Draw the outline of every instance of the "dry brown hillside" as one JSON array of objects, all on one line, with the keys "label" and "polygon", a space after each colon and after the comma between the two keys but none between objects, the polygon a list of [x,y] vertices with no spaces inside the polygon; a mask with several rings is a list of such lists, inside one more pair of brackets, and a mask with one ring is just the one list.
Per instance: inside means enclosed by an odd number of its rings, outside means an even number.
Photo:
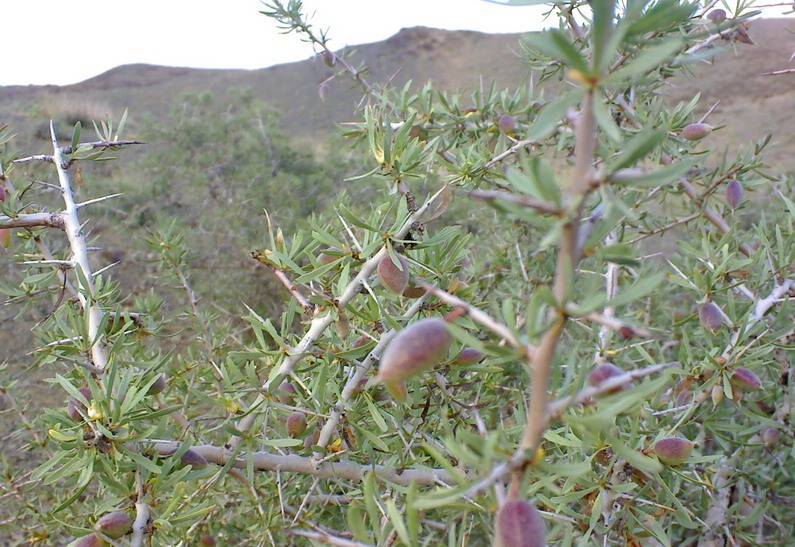
[{"label": "dry brown hillside", "polygon": [[[70,105],[101,111],[110,109],[116,114],[129,107],[132,120],[146,113],[162,115],[182,92],[207,90],[220,97],[228,88],[245,86],[284,114],[284,129],[303,142],[336,130],[334,123],[354,116],[357,93],[346,80],[335,81],[323,101],[318,98],[317,87],[331,73],[323,63],[310,59],[258,70],[207,70],[138,65],[121,66],[79,84],[63,87],[48,86],[0,87],[0,112],[5,123],[10,123],[22,136],[25,127]],[[718,136],[733,145],[744,143],[768,132],[774,133],[779,146],[770,158],[780,167],[789,170],[795,169],[787,149],[795,136],[792,105],[795,101],[795,74],[762,77],[763,72],[790,68],[789,56],[795,50],[794,21],[782,19],[754,21],[749,33],[756,42],[753,46],[716,41],[721,50],[714,62],[694,65],[694,78],[674,81],[666,93],[673,100],[687,100],[698,92],[702,93],[704,108],[717,101],[721,103],[711,121],[728,123],[728,128]],[[492,35],[467,31],[448,31],[418,27],[403,30],[385,41],[358,46],[351,54],[352,62],[367,66],[371,82],[384,82],[390,79],[399,84],[411,80],[421,85],[431,79],[439,90],[464,90],[496,82],[499,87],[514,87],[527,81],[528,73],[516,57],[521,34]]]}]

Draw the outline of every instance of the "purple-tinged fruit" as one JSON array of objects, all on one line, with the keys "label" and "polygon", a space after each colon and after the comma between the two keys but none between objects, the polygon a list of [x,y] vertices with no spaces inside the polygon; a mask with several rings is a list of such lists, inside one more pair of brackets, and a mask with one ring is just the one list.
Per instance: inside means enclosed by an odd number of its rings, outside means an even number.
[{"label": "purple-tinged fruit", "polygon": [[104,540],[92,533],[92,534],[87,535],[80,538],[74,543],[71,545],[74,547],[104,547],[109,544]]},{"label": "purple-tinged fruit", "polygon": [[[87,407],[83,402],[73,398],[71,398],[67,403],[67,414],[72,420],[78,422],[83,421],[83,417],[81,414],[81,410],[84,414],[87,410]],[[90,389],[84,385],[77,389],[85,398],[90,403],[92,399],[92,395]]]},{"label": "purple-tinged fruit", "polygon": [[778,442],[780,436],[780,432],[777,428],[771,427],[766,427],[762,432],[762,439],[764,444],[766,448],[770,449],[776,446]]},{"label": "purple-tinged fruit", "polygon": [[712,332],[717,331],[722,326],[724,321],[723,314],[716,304],[713,302],[706,302],[699,310],[699,318],[702,324]]},{"label": "purple-tinged fruit", "polygon": [[276,397],[279,402],[283,404],[290,405],[294,404],[295,400],[296,388],[289,382],[283,382],[279,387],[276,392]]},{"label": "purple-tinged fruit", "polygon": [[451,364],[456,365],[467,365],[476,363],[480,361],[484,358],[484,354],[481,352],[473,348],[464,348],[451,362]]},{"label": "purple-tinged fruit", "polygon": [[751,370],[741,367],[736,369],[732,372],[731,381],[733,385],[743,391],[755,391],[762,389],[763,385],[759,376]]},{"label": "purple-tinged fruit", "polygon": [[669,437],[658,441],[653,447],[653,451],[662,462],[668,465],[673,466],[679,465],[685,462],[689,457],[695,444],[689,440],[677,437]]},{"label": "purple-tinged fruit", "polygon": [[732,210],[736,209],[739,206],[743,199],[743,188],[741,183],[736,179],[731,179],[727,184],[725,191],[726,202]]},{"label": "purple-tinged fruit", "polygon": [[191,465],[193,469],[205,468],[208,464],[207,460],[200,454],[192,448],[190,448],[180,456],[180,462],[182,466],[186,466]]},{"label": "purple-tinged fruit", "polygon": [[340,255],[334,253],[342,253],[341,249],[334,247],[330,247],[325,250],[318,255],[317,260],[320,265],[326,265],[331,263],[339,259]]},{"label": "purple-tinged fruit", "polygon": [[316,428],[313,432],[304,439],[304,447],[308,449],[316,445],[319,439],[320,435],[320,429]]},{"label": "purple-tinged fruit", "polygon": [[682,138],[693,141],[702,139],[712,132],[713,127],[704,123],[694,123],[686,126],[681,133]]},{"label": "purple-tinged fruit", "polygon": [[[587,378],[587,382],[590,386],[597,387],[604,383],[606,381],[621,376],[625,375],[625,372],[617,366],[611,363],[601,363],[592,369]],[[627,385],[626,385],[610,390],[610,393],[614,393],[626,389]]]},{"label": "purple-tinged fruit", "polygon": [[213,536],[208,534],[204,534],[200,537],[199,542],[199,544],[203,547],[213,547],[217,544]]},{"label": "purple-tinged fruit", "polygon": [[546,542],[544,524],[539,512],[535,505],[524,500],[508,500],[499,509],[496,516],[495,533],[493,547],[546,547]]},{"label": "purple-tinged fruit", "polygon": [[498,120],[497,124],[499,129],[502,133],[509,134],[513,134],[518,127],[517,119],[513,116],[509,115],[502,115]]},{"label": "purple-tinged fruit", "polygon": [[432,317],[420,320],[410,325],[396,335],[387,346],[380,361],[378,380],[386,384],[397,384],[422,373],[445,359],[453,338],[444,320],[437,317]]},{"label": "purple-tinged fruit", "polygon": [[155,395],[160,393],[166,389],[167,385],[165,375],[160,374],[157,379],[150,387],[148,391],[148,395]]},{"label": "purple-tinged fruit", "polygon": [[425,295],[426,291],[423,287],[417,287],[407,286],[407,288],[402,292],[402,296],[414,299],[419,298]]},{"label": "purple-tinged fruit", "polygon": [[287,418],[287,429],[289,436],[294,438],[299,436],[304,433],[307,427],[307,417],[305,413],[299,411],[295,411]]},{"label": "purple-tinged fruit", "polygon": [[113,539],[119,539],[130,531],[132,524],[132,520],[128,514],[122,511],[115,511],[104,515],[95,523],[94,530]]},{"label": "purple-tinged fruit", "polygon": [[725,10],[721,9],[714,9],[707,14],[707,18],[711,21],[715,23],[720,23],[726,20],[727,16]]},{"label": "purple-tinged fruit", "polygon": [[401,266],[399,267],[392,261],[391,257],[387,254],[380,261],[377,268],[378,276],[382,285],[393,293],[400,295],[405,291],[408,285],[409,277],[409,270],[407,262],[401,255],[396,255]]}]

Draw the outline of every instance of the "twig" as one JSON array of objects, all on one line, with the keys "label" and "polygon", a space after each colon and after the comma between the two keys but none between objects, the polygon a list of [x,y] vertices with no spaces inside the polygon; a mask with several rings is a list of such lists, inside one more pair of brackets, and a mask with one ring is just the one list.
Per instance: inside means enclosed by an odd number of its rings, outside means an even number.
[{"label": "twig", "polygon": [[21,214],[16,217],[8,217],[0,214],[0,229],[17,228],[50,227],[62,230],[65,229],[64,221],[62,213],[31,213],[27,214]]},{"label": "twig", "polygon": [[[26,163],[36,161],[41,161],[51,163],[58,163],[64,165],[68,168],[75,160],[71,159],[64,164],[62,156],[72,154],[73,152],[71,145],[67,146],[59,147],[53,155],[47,155],[43,154],[37,155],[32,155],[14,160],[13,163]],[[134,140],[121,140],[119,141],[102,141],[83,143],[78,144],[78,148],[87,147],[94,149],[110,149],[121,146],[136,145],[142,145],[147,143]]]},{"label": "twig", "polygon": [[504,339],[514,347],[521,350],[523,354],[526,358],[530,359],[535,355],[537,348],[527,343],[518,340],[510,330],[504,325],[500,323],[475,306],[432,285],[424,283],[418,283],[421,287],[438,298],[443,302],[453,307],[464,309],[467,315],[475,321],[490,330],[497,335]]},{"label": "twig", "polygon": [[87,312],[88,317],[87,332],[88,339],[92,341],[90,352],[93,365],[99,369],[104,371],[108,363],[108,356],[104,333],[99,332],[104,312],[93,300],[90,304],[85,295],[93,293],[93,275],[89,262],[86,241],[78,215],[78,208],[74,200],[71,184],[56,136],[53,122],[50,120],[50,133],[54,150],[53,161],[57,170],[65,207],[63,214],[64,227],[72,253],[72,259],[81,269],[84,277],[90,285],[82,288],[80,280],[84,278],[78,275],[78,287],[77,296],[81,305]]}]

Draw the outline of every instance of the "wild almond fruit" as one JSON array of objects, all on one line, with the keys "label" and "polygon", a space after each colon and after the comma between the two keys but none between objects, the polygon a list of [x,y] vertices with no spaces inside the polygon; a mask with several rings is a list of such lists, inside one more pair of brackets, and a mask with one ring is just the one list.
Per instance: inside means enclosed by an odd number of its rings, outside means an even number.
[{"label": "wild almond fruit", "polygon": [[132,525],[132,520],[128,514],[122,511],[115,511],[104,515],[95,523],[94,530],[113,539],[118,539],[125,535],[130,529]]},{"label": "wild almond fruit", "polygon": [[451,364],[456,365],[467,365],[476,363],[480,361],[484,358],[484,354],[481,352],[473,348],[464,348],[451,362]]},{"label": "wild almond fruit", "polygon": [[684,139],[693,141],[702,139],[712,132],[713,127],[707,124],[698,122],[700,123],[693,123],[688,125],[682,130],[681,135]]},{"label": "wild almond fruit", "polygon": [[780,435],[780,431],[776,428],[770,427],[766,427],[762,432],[762,439],[765,447],[769,449],[775,447],[778,443]]},{"label": "wild almond fruit", "polygon": [[342,253],[341,249],[334,247],[330,247],[320,253],[317,257],[318,263],[321,265],[326,265],[331,263],[339,259],[341,255],[336,253]]},{"label": "wild almond fruit", "polygon": [[193,469],[198,469],[206,467],[208,464],[207,460],[200,454],[192,448],[190,448],[180,456],[180,462],[183,467],[184,466],[191,465]]},{"label": "wild almond fruit", "polygon": [[677,437],[671,437],[662,439],[654,444],[653,451],[660,461],[668,465],[673,466],[679,465],[685,462],[689,457],[695,444],[689,440]]},{"label": "wild almond fruit", "polygon": [[393,293],[400,295],[405,291],[408,285],[409,277],[409,272],[408,263],[401,255],[397,255],[400,267],[393,262],[390,256],[387,253],[380,261],[377,268],[378,276],[382,285]]},{"label": "wild almond fruit", "polygon": [[725,10],[721,9],[714,9],[707,14],[707,18],[711,21],[715,23],[720,23],[726,20],[727,16]]},{"label": "wild almond fruit", "polygon": [[732,373],[731,379],[731,383],[742,391],[756,391],[763,388],[762,381],[758,375],[752,371],[748,369],[740,367],[735,369]]},{"label": "wild almond fruit", "polygon": [[[591,386],[597,387],[606,381],[624,375],[625,373],[621,368],[611,363],[601,363],[592,369],[587,378],[587,383]],[[627,388],[628,386],[626,385],[609,391],[611,394]]]},{"label": "wild almond fruit", "polygon": [[513,134],[518,127],[517,119],[513,116],[509,115],[502,115],[498,120],[497,124],[500,131],[505,134]]},{"label": "wild almond fruit", "polygon": [[165,390],[167,386],[166,377],[161,374],[157,379],[150,387],[147,393],[149,395],[155,395],[160,393]]},{"label": "wild almond fruit", "polygon": [[736,179],[732,179],[726,184],[725,194],[726,202],[732,210],[736,209],[741,203],[743,199],[743,188],[741,183]]},{"label": "wild almond fruit", "polygon": [[387,346],[381,358],[379,367],[378,380],[388,385],[400,383],[427,370],[445,359],[453,338],[444,320],[437,317],[433,317],[420,320],[410,325],[396,335]]},{"label": "wild almond fruit", "polygon": [[699,318],[702,324],[709,329],[713,333],[719,329],[723,324],[724,320],[722,312],[715,303],[710,301],[704,304],[699,310]]},{"label": "wild almond fruit", "polygon": [[213,536],[208,534],[204,534],[200,537],[199,542],[199,544],[203,547],[213,547],[217,544]]},{"label": "wild almond fruit", "polygon": [[303,434],[307,427],[307,417],[305,413],[299,411],[295,411],[287,418],[287,429],[289,436],[294,438]]},{"label": "wild almond fruit", "polygon": [[279,387],[276,392],[276,397],[279,402],[283,404],[290,405],[294,404],[295,400],[296,388],[289,382],[283,382]]},{"label": "wild almond fruit", "polygon": [[545,527],[539,512],[533,503],[523,500],[509,500],[502,504],[497,512],[493,547],[546,547]]},{"label": "wild almond fruit", "polygon": [[[84,414],[87,410],[87,407],[83,402],[73,398],[71,398],[67,403],[67,415],[74,421],[79,422],[83,420],[83,417],[80,412],[81,410]],[[90,403],[92,399],[92,395],[90,389],[86,386],[81,386],[78,390],[85,398]]]},{"label": "wild almond fruit", "polygon": [[80,538],[74,543],[73,542],[73,547],[104,547],[109,544],[104,540],[92,533],[92,534],[87,535]]}]

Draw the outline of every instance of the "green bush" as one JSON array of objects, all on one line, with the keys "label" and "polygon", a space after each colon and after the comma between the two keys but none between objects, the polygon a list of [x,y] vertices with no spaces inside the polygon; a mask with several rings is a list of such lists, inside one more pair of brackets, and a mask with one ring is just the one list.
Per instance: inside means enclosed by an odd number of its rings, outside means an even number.
[{"label": "green bush", "polygon": [[[147,222],[157,226],[147,240],[159,272],[185,295],[180,309],[165,307],[154,293],[125,298],[108,275],[91,270],[80,208],[73,207],[68,167],[125,142],[109,127],[92,147],[53,148],[65,208],[45,217],[15,189],[13,157],[3,159],[6,195],[0,227],[17,226],[19,257],[44,257],[53,226],[65,228],[68,244],[57,260],[30,264],[23,284],[3,288],[17,302],[48,298],[51,310],[37,328],[36,366],[49,367],[66,400],[29,425],[30,447],[47,456],[26,482],[9,475],[6,488],[24,501],[12,519],[16,542],[91,535],[125,545],[589,545],[784,545],[793,534],[791,344],[795,207],[789,178],[776,176],[761,158],[769,137],[733,154],[708,150],[713,120],[697,116],[698,101],[668,107],[656,91],[722,33],[729,38],[744,14],[716,25],[698,5],[672,0],[630,2],[618,10],[611,0],[555,4],[561,28],[527,35],[523,55],[542,80],[561,78],[567,90],[553,98],[534,88],[511,93],[485,89],[470,97],[441,94],[431,87],[394,89],[369,84],[365,73],[337,55],[330,65],[363,88],[362,122],[346,134],[369,155],[370,170],[346,178],[356,198],[317,194],[332,175],[272,133],[270,115],[243,92],[225,123],[209,123],[208,96],[186,97],[178,122],[153,157]],[[189,251],[213,233],[213,246],[243,248],[278,281],[287,300],[280,314],[262,314],[254,302],[244,302],[244,327],[218,319],[217,309],[194,291]],[[316,34],[294,0],[269,3],[266,14],[330,55],[324,34]],[[202,273],[215,295],[246,294],[238,278],[217,262]],[[192,206],[219,201],[232,209],[198,217],[190,227],[172,223],[179,205],[193,200]],[[255,223],[238,208],[249,200],[270,211],[268,221]],[[197,192],[177,197],[168,190],[175,177],[192,181]],[[307,230],[294,220],[333,202],[333,212],[309,220]],[[390,277],[405,266],[410,270],[407,290]]]}]

